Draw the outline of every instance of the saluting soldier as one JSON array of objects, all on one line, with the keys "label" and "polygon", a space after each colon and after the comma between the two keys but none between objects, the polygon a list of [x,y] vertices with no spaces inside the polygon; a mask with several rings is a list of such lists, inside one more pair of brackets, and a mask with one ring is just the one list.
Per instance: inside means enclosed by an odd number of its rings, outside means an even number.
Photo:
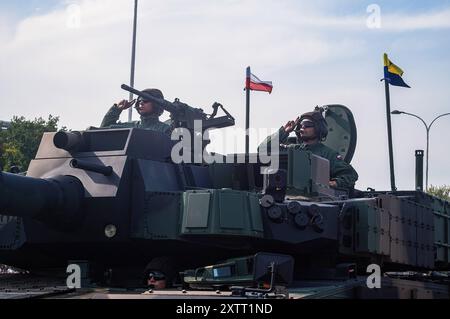
[{"label": "saluting soldier", "polygon": [[[281,147],[293,147],[296,149],[300,149],[311,152],[316,155],[328,159],[330,163],[330,178],[329,185],[330,187],[350,189],[354,188],[355,183],[358,179],[358,174],[352,166],[344,161],[343,157],[337,152],[328,147],[321,142],[325,140],[328,134],[327,122],[319,111],[304,113],[294,121],[289,121],[275,133],[264,140],[259,147],[267,146],[266,150],[270,150],[271,141],[278,140]],[[286,145],[289,135],[293,130],[297,137],[297,144]]]},{"label": "saluting soldier", "polygon": [[[171,126],[160,121],[159,118],[164,112],[163,108],[155,103],[146,100],[142,98],[137,98],[139,99],[131,101],[123,100],[113,105],[106,114],[101,124],[101,128],[114,127],[116,128],[121,127],[133,127],[147,129],[162,132],[168,135],[171,133]],[[133,106],[136,105],[135,107],[140,115],[140,121],[128,122],[124,123],[118,122],[121,112]],[[153,88],[144,90],[142,91],[156,98],[164,99],[162,92],[158,89]]]}]

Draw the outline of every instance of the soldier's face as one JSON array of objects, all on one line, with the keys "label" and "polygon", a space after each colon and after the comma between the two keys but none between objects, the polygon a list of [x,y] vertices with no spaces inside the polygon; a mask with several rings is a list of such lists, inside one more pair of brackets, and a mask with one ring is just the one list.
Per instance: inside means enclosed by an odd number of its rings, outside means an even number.
[{"label": "soldier's face", "polygon": [[147,282],[147,283],[150,288],[157,289],[165,289],[166,287],[166,281],[164,280],[156,280],[153,278],[149,278]]},{"label": "soldier's face", "polygon": [[152,102],[147,101],[143,100],[142,100],[137,107],[137,110],[140,115],[144,115],[151,114],[153,111],[153,106]]},{"label": "soldier's face", "polygon": [[166,288],[166,279],[164,275],[158,271],[153,271],[149,273],[147,283],[150,288],[157,289],[162,289]]},{"label": "soldier's face", "polygon": [[313,122],[308,120],[305,120],[300,123],[300,128],[297,132],[297,136],[303,141],[309,141],[313,140],[317,138],[317,136],[314,123]]}]

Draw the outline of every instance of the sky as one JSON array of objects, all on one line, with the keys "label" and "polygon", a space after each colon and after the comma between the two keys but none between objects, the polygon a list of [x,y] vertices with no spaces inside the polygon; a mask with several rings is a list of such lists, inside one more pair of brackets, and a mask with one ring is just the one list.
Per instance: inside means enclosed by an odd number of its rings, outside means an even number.
[{"label": "sky", "polygon": [[[437,116],[450,111],[450,1],[375,1],[345,0],[339,1],[262,0],[140,0],[139,9],[135,88],[159,87],[169,101],[179,97],[184,102],[208,112],[214,101],[221,102],[236,119],[236,127],[241,133],[226,129],[224,138],[213,140],[210,150],[225,153],[244,152],[245,102],[244,84],[246,67],[251,66],[252,72],[262,80],[273,81],[273,93],[251,92],[251,127],[268,132],[252,135],[250,149],[253,153],[266,135],[305,112],[311,111],[317,105],[344,104],[353,112],[358,132],[357,148],[352,163],[360,176],[356,188],[365,190],[368,186],[382,191],[390,189],[384,84],[380,80],[383,76],[382,56],[384,52],[405,71],[403,77],[412,89],[391,87],[391,108],[416,114],[429,123]],[[134,0],[47,0],[18,1],[0,0],[0,120],[8,120],[17,115],[31,119],[51,115],[60,116],[60,125],[76,130],[99,125],[105,113],[112,104],[129,96],[119,85],[129,82],[130,72],[132,25]],[[399,189],[415,189],[415,149],[426,149],[426,130],[420,121],[408,115],[394,115],[392,119],[396,184]],[[446,137],[450,135],[450,115],[436,121],[430,130],[429,183],[435,185],[450,185],[450,150]],[[120,119],[127,121],[125,112]]]}]

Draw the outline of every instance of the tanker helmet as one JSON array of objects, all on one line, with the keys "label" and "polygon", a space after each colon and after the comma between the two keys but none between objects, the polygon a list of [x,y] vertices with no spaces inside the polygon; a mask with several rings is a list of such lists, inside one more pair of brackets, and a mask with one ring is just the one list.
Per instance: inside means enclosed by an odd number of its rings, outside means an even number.
[{"label": "tanker helmet", "polygon": [[328,128],[327,123],[325,119],[322,115],[320,111],[314,111],[312,112],[308,112],[301,115],[300,120],[300,124],[303,120],[307,119],[311,120],[314,124],[315,130],[317,135],[319,139],[319,141],[324,141],[326,138],[328,134]]},{"label": "tanker helmet", "polygon": [[[158,89],[154,88],[149,88],[151,89],[146,89],[142,91],[156,98],[163,99],[164,99],[163,93]],[[153,104],[154,112],[157,116],[161,116],[163,114],[164,110],[161,106],[155,103],[151,103]]]}]

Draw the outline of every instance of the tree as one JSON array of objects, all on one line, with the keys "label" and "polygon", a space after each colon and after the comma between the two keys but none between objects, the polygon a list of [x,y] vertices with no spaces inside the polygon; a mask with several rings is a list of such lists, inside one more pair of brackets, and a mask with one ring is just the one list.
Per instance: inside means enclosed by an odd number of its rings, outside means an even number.
[{"label": "tree", "polygon": [[[41,118],[35,119],[32,121],[27,120],[23,117],[14,117],[9,126],[5,131],[0,128],[0,171],[3,169],[9,171],[12,166],[18,166],[20,170],[25,171],[28,167],[30,162],[35,156],[44,132],[53,132],[57,131],[57,125],[60,118],[49,115],[47,122]],[[13,271],[11,267],[0,264],[0,274]],[[67,130],[64,126],[61,130]]]},{"label": "tree", "polygon": [[448,201],[450,201],[450,186],[445,185],[441,186],[435,186],[431,185],[428,189],[428,192],[429,194],[445,200]]},{"label": "tree", "polygon": [[[0,167],[7,171],[13,166],[18,166],[23,171],[27,169],[30,162],[35,156],[44,132],[54,132],[58,130],[57,125],[60,117],[49,116],[47,121],[41,118],[34,119],[33,121],[27,120],[23,117],[14,117],[8,129],[0,131]],[[65,130],[64,126],[61,130]]]}]

